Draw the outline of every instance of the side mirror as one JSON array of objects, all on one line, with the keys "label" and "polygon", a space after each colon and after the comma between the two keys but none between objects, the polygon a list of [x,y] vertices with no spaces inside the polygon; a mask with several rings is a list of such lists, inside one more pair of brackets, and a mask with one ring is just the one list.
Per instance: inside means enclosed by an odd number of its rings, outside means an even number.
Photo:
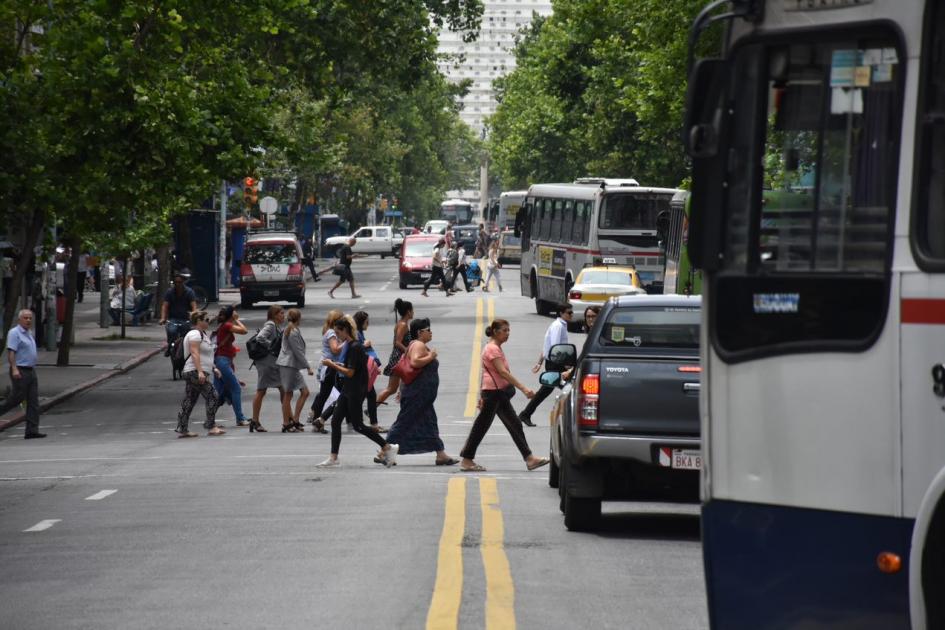
[{"label": "side mirror", "polygon": [[573,344],[556,344],[550,349],[548,358],[549,362],[564,368],[575,367],[577,357],[576,348]]},{"label": "side mirror", "polygon": [[539,382],[542,386],[555,387],[559,385],[561,379],[561,375],[559,372],[547,371],[541,374],[539,378]]}]

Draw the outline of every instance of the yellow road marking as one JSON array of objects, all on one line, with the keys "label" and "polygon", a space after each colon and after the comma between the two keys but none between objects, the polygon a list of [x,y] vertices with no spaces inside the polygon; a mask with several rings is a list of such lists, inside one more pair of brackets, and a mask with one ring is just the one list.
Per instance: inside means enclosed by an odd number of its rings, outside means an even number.
[{"label": "yellow road marking", "polygon": [[483,329],[483,298],[477,298],[476,309],[476,315],[474,329],[472,336],[472,349],[469,376],[469,382],[464,415],[466,418],[476,416],[480,385],[480,363],[481,341]]},{"label": "yellow road marking", "polygon": [[488,298],[488,318],[487,323],[490,324],[495,318],[495,298]]},{"label": "yellow road marking", "polygon": [[463,575],[462,542],[465,526],[466,478],[454,478],[449,480],[445,505],[444,524],[439,546],[436,582],[426,622],[426,630],[456,630],[458,623],[458,616],[462,595]]},{"label": "yellow road marking", "polygon": [[479,478],[482,518],[481,549],[485,572],[487,592],[486,603],[486,630],[513,630],[516,626],[514,607],[514,589],[508,559],[503,547],[504,533],[503,519],[499,503],[496,478]]}]

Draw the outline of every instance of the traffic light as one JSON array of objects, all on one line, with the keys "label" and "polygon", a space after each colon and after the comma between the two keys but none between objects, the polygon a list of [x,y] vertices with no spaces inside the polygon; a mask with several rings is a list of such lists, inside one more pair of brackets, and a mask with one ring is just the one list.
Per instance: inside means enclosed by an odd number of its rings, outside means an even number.
[{"label": "traffic light", "polygon": [[257,203],[258,195],[258,181],[251,177],[246,177],[243,181],[244,202],[245,202],[247,206],[252,206]]}]

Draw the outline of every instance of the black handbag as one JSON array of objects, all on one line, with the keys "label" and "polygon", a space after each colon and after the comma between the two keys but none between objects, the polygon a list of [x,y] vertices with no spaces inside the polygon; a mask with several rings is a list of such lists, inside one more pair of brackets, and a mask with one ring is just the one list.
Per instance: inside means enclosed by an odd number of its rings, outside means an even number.
[{"label": "black handbag", "polygon": [[344,264],[336,264],[333,269],[332,273],[337,276],[343,276],[346,274],[347,268]]}]

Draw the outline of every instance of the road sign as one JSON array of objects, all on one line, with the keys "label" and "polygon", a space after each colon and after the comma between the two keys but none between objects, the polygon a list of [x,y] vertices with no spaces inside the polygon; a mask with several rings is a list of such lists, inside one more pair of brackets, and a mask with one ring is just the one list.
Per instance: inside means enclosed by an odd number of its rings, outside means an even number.
[{"label": "road sign", "polygon": [[270,215],[276,213],[278,208],[278,202],[274,197],[268,196],[263,198],[260,202],[260,211],[265,214]]}]

